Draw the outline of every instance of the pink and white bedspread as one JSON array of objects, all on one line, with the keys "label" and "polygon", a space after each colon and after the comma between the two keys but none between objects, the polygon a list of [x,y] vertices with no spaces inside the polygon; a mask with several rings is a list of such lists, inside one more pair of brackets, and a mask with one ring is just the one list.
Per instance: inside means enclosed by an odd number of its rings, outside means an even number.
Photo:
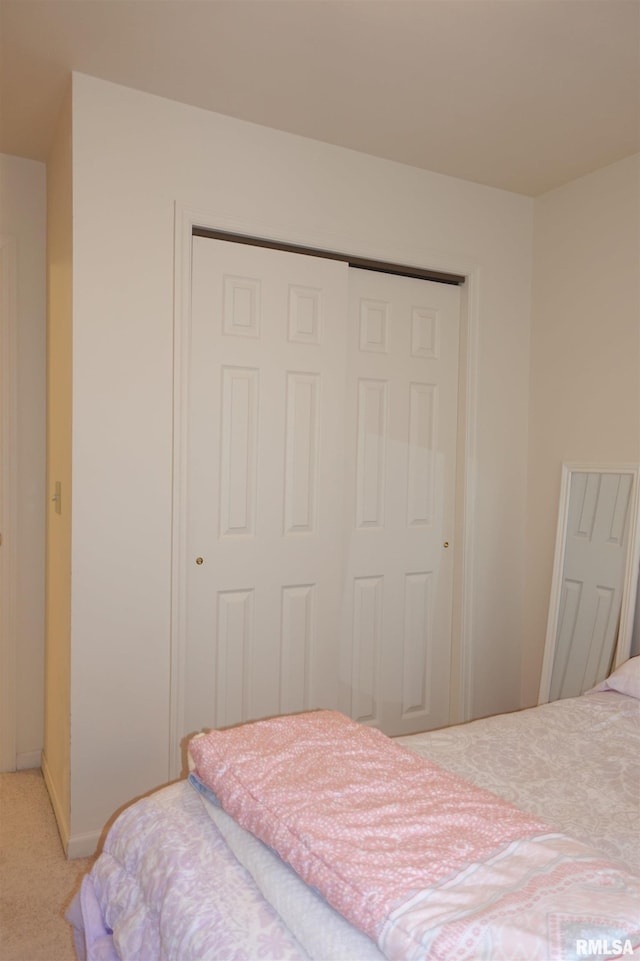
[{"label": "pink and white bedspread", "polygon": [[183,780],[133,804],[121,814],[110,830],[103,851],[84,882],[82,891],[70,914],[78,956],[93,961],[172,961],[307,961],[308,956],[270,905],[264,899],[226,845],[193,788]]},{"label": "pink and white bedspread", "polygon": [[390,961],[480,961],[486,957],[496,961],[549,961],[580,956],[579,940],[587,937],[611,945],[640,947],[640,894],[638,877],[584,845],[552,830],[540,820],[406,750],[372,728],[364,727],[335,712],[321,711],[269,720],[199,736],[190,741],[189,752],[197,775],[236,822],[272,848],[349,921],[370,937]]}]

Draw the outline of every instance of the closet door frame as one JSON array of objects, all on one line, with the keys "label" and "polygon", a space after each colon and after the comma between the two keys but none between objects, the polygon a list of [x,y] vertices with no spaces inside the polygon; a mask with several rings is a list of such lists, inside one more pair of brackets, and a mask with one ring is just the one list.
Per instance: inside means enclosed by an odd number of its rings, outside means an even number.
[{"label": "closet door frame", "polygon": [[186,625],[185,589],[186,551],[185,501],[187,460],[186,431],[190,314],[191,308],[191,255],[193,229],[198,228],[262,238],[273,242],[323,250],[339,249],[345,255],[390,263],[414,265],[426,269],[465,276],[461,291],[456,494],[455,519],[450,724],[467,720],[471,714],[472,642],[473,627],[471,615],[474,544],[474,478],[472,474],[477,442],[476,404],[479,343],[478,264],[455,257],[418,250],[361,246],[347,249],[334,239],[310,231],[303,234],[285,224],[246,222],[220,211],[215,214],[176,202],[175,208],[174,254],[173,490],[171,601],[169,751],[169,779],[179,777],[186,767],[185,746],[180,743],[183,731],[185,687]]}]

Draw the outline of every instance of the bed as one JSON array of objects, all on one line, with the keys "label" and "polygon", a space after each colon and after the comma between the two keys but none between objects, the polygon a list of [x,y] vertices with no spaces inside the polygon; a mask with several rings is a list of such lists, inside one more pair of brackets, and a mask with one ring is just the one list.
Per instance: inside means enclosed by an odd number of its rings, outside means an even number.
[{"label": "bed", "polygon": [[273,961],[317,959],[324,961],[482,961],[544,961],[628,956],[640,952],[640,658],[632,658],[593,691],[582,696],[432,732],[393,739],[332,711],[315,711],[198,735],[189,743],[190,777],[131,805],[116,820],[69,913],[80,961]]}]

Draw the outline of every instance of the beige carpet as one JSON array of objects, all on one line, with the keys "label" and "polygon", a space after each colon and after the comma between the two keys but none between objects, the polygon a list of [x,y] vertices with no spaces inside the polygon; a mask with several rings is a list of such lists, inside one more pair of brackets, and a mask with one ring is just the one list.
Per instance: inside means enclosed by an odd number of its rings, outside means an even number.
[{"label": "beige carpet", "polygon": [[89,859],[66,861],[46,789],[39,769],[0,775],[0,961],[75,961],[71,929],[64,919],[64,913],[91,863]]}]

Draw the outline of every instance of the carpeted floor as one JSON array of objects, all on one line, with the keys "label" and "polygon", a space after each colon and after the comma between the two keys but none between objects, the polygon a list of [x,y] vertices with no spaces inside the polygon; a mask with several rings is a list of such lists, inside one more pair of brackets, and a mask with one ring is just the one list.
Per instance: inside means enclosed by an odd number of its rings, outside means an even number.
[{"label": "carpeted floor", "polygon": [[67,861],[64,855],[53,813],[40,770],[29,770],[0,775],[0,961],[75,961],[71,929],[64,919],[64,914],[84,874],[90,866],[90,859]]}]

